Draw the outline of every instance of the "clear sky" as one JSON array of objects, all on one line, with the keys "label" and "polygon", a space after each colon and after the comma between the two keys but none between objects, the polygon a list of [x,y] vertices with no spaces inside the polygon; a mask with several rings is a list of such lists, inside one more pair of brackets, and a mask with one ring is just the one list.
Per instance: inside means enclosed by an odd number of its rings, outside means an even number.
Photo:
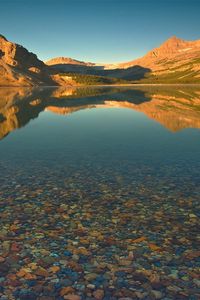
[{"label": "clear sky", "polygon": [[37,54],[40,59],[45,60],[58,56],[65,56],[75,58],[80,60],[98,62],[119,62],[132,60],[143,55],[149,50],[159,45],[169,37],[175,35],[181,38],[189,40],[200,39],[200,0],[87,0],[0,0],[0,32],[10,40],[21,44],[33,52]]}]

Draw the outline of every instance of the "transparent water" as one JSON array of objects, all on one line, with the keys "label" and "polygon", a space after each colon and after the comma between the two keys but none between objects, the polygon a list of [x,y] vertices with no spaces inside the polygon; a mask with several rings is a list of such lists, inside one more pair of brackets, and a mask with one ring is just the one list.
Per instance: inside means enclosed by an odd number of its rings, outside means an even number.
[{"label": "transparent water", "polygon": [[[63,287],[70,286],[75,290],[70,293],[78,295],[84,299],[94,299],[96,290],[101,290],[102,299],[119,299],[125,297],[133,299],[199,299],[197,276],[199,264],[199,235],[200,155],[200,88],[179,86],[175,87],[123,87],[27,89],[0,89],[0,182],[1,244],[0,253],[3,265],[7,264],[7,271],[0,270],[4,292],[18,299],[37,299],[41,296],[47,296],[64,300]],[[36,268],[43,268],[48,274],[44,275],[37,273]],[[19,272],[24,269],[30,275],[21,276]],[[59,267],[56,272],[51,271],[53,266]],[[42,281],[43,290],[37,290]],[[16,278],[10,279],[10,274],[14,274]],[[44,290],[44,286],[49,286],[48,292]],[[35,268],[31,269],[31,263],[35,264]]]}]

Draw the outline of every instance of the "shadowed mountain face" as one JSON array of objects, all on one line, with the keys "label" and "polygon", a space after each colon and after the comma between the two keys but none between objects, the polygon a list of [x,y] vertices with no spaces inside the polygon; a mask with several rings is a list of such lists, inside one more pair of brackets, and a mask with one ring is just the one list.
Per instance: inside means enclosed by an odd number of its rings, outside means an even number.
[{"label": "shadowed mountain face", "polygon": [[52,64],[50,67],[51,72],[56,74],[57,73],[70,73],[87,74],[91,75],[109,77],[113,78],[117,78],[127,80],[140,80],[144,79],[147,75],[151,73],[151,69],[142,67],[138,65],[133,66],[125,69],[104,69],[104,66],[90,66],[86,64],[79,64],[65,63],[59,64]]},{"label": "shadowed mountain face", "polygon": [[67,115],[80,110],[94,108],[108,108],[112,107],[132,109],[143,113],[152,119],[160,123],[168,129],[174,132],[186,128],[200,128],[200,91],[193,88],[187,89],[180,87],[170,90],[163,87],[158,88],[145,88],[139,89],[134,88],[130,89],[124,88],[66,88],[58,88],[41,89],[21,88],[14,88],[16,89],[4,88],[0,88],[0,137],[1,139],[14,130],[21,127],[25,126],[30,120],[38,117],[40,112],[45,110],[60,114]]}]

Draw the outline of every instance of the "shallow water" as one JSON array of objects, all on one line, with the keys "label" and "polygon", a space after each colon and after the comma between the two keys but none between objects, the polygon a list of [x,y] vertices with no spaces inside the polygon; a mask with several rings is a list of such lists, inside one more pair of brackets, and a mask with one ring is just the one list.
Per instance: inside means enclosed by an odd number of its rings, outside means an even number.
[{"label": "shallow water", "polygon": [[103,88],[13,89],[0,88],[0,186],[0,240],[0,299],[170,299],[199,299],[200,276],[199,242],[200,148],[200,88],[172,87]]}]

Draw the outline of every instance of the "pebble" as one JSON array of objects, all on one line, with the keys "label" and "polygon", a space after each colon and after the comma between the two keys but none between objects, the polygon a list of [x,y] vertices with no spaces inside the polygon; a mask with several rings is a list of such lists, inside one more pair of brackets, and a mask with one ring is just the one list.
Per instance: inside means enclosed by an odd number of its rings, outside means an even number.
[{"label": "pebble", "polygon": [[52,300],[61,300],[65,299],[74,300],[95,299],[99,300],[160,299],[166,300],[179,299],[197,300],[199,296],[199,234],[198,221],[200,208],[199,203],[200,187],[188,178],[187,167],[194,168],[191,172],[197,172],[197,166],[188,166],[185,161],[185,171],[178,172],[181,168],[177,162],[176,171],[169,165],[146,166],[142,164],[121,162],[117,165],[112,165],[107,161],[103,167],[97,164],[85,166],[87,159],[76,167],[70,164],[59,166],[58,161],[52,162],[52,167],[41,165],[36,161],[22,167],[13,168],[9,162],[5,165],[9,177],[1,178],[0,201],[1,222],[0,233],[0,299],[17,300],[25,299]]},{"label": "pebble", "polygon": [[97,290],[93,292],[93,297],[94,295],[95,299],[99,300],[103,299],[104,295],[104,291],[100,289]]}]

